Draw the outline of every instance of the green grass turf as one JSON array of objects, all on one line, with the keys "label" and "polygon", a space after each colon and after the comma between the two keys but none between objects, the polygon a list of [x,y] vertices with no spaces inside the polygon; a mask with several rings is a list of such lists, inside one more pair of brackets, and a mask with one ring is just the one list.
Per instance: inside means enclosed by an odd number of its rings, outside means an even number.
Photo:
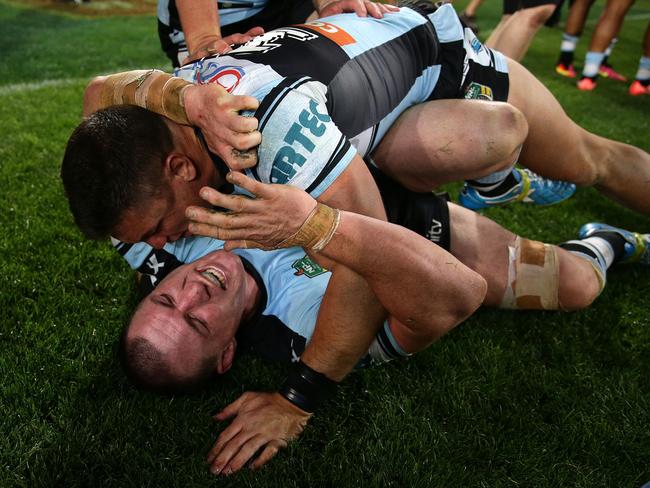
[{"label": "green grass turf", "polygon": [[[285,367],[243,357],[230,374],[201,395],[173,399],[138,393],[126,384],[116,360],[115,345],[121,325],[134,305],[132,274],[107,244],[84,241],[72,223],[57,174],[66,138],[79,119],[83,85],[89,76],[118,69],[167,65],[158,49],[154,19],[145,17],[89,19],[49,14],[0,3],[0,225],[0,373],[0,486],[386,486],[523,486],[636,487],[650,480],[650,371],[648,367],[650,336],[650,274],[647,269],[619,267],[610,273],[607,289],[590,310],[572,314],[482,311],[425,352],[409,361],[351,375],[334,401],[314,418],[303,437],[263,470],[226,479],[211,478],[201,461],[220,429],[208,415],[247,389],[274,389],[282,379]],[[581,93],[553,72],[561,30],[545,28],[537,37],[525,61],[581,124],[600,134],[650,149],[649,128],[650,100],[627,97],[626,85],[604,80],[595,93]],[[590,190],[580,190],[574,199],[560,206],[546,209],[512,208],[489,211],[489,215],[522,234],[554,242],[571,239],[582,222],[600,220],[649,231],[650,220],[623,209]],[[611,61],[629,77],[635,73],[641,36],[650,15],[650,2],[637,0]],[[484,31],[496,24],[500,2],[490,1],[478,13]],[[600,0],[592,11],[588,35],[602,6]],[[578,49],[578,61],[585,52],[585,40]]]}]

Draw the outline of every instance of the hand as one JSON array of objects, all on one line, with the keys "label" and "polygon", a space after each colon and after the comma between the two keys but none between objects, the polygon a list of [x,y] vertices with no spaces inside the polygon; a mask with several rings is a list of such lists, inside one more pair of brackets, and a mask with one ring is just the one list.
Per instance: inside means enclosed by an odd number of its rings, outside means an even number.
[{"label": "hand", "polygon": [[253,27],[245,33],[235,33],[222,38],[211,35],[195,40],[198,45],[191,50],[188,57],[182,64],[186,65],[204,57],[211,56],[218,54],[226,54],[232,50],[232,45],[244,44],[256,36],[264,34],[264,29],[261,27]]},{"label": "hand", "polygon": [[288,442],[297,438],[302,432],[312,414],[303,411],[277,393],[264,393],[246,392],[212,418],[222,421],[235,417],[231,424],[219,435],[217,441],[208,454],[207,461],[213,474],[221,474],[228,475],[238,471],[259,451],[262,451],[250,464],[250,469],[258,469],[275,456],[280,449],[286,447]]},{"label": "hand", "polygon": [[378,19],[383,18],[384,13],[399,12],[399,7],[391,5],[373,2],[366,0],[333,0],[322,5],[318,10],[319,17],[326,17],[342,13],[354,12],[361,17],[365,17],[369,14],[373,17]]},{"label": "hand", "polygon": [[224,88],[217,84],[191,85],[183,91],[183,100],[186,113],[191,124],[200,128],[203,132],[209,149],[223,159],[227,166],[235,171],[257,165],[256,147],[261,143],[261,133],[257,130],[258,122],[256,118],[243,116],[238,113],[243,110],[255,111],[260,103],[254,97],[230,95]]},{"label": "hand", "polygon": [[217,212],[201,207],[188,207],[185,214],[191,221],[189,229],[193,234],[203,235],[226,241],[225,249],[246,248],[276,249],[278,245],[296,233],[316,205],[316,201],[303,190],[289,185],[265,184],[252,179],[241,173],[231,172],[226,176],[229,182],[246,190],[258,198],[252,199],[239,195],[228,195],[208,187],[203,187],[199,195],[211,205],[226,208],[229,212]]}]

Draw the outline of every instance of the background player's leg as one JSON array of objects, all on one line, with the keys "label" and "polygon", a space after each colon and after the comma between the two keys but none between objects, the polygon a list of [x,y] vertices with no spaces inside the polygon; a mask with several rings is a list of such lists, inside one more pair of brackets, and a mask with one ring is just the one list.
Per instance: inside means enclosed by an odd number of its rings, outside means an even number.
[{"label": "background player's leg", "polygon": [[600,17],[590,41],[589,50],[586,55],[581,79],[578,83],[578,88],[585,90],[591,90],[595,88],[595,82],[604,59],[606,56],[606,51],[620,30],[624,18],[634,0],[608,0],[604,9]]},{"label": "background player's leg", "polygon": [[523,112],[528,122],[529,133],[518,161],[544,177],[573,182],[583,186],[594,185],[602,192],[629,207],[646,214],[650,214],[650,154],[636,147],[600,137],[581,128],[568,117],[552,94],[527,70],[517,62],[509,60],[510,78],[510,89],[508,101]]},{"label": "background player's leg", "polygon": [[496,36],[492,36],[486,41],[485,45],[489,47],[502,52],[513,59],[520,60],[524,57],[535,35],[553,13],[556,7],[555,3],[548,4],[522,9],[515,12],[503,27],[502,31]]},{"label": "background player's leg", "polygon": [[[509,254],[508,247],[514,245],[517,236],[493,221],[463,207],[449,203],[451,231],[451,253],[466,265],[481,275],[488,282],[488,289],[484,305],[497,307],[501,305],[508,280]],[[559,261],[559,277],[558,300],[563,310],[574,310],[586,307],[600,294],[600,283],[591,263],[586,260],[560,248],[555,247]]]},{"label": "background player's leg", "polygon": [[585,24],[586,18],[589,11],[595,0],[575,0],[570,8],[562,38],[561,49],[559,58],[556,64],[556,72],[561,75],[573,78],[577,75],[573,66],[574,54]]},{"label": "background player's leg", "polygon": [[646,94],[650,95],[650,22],[649,22],[644,35],[643,44],[643,54],[640,59],[638,69],[634,80],[629,89],[629,93],[632,95],[641,95]]},{"label": "background player's leg", "polygon": [[519,149],[527,134],[527,123],[520,111],[505,103],[474,100],[454,100],[435,100],[415,106],[403,113],[384,137],[372,156],[375,163],[385,173],[411,190],[421,192],[430,191],[447,182],[480,177],[510,166],[514,163]]}]

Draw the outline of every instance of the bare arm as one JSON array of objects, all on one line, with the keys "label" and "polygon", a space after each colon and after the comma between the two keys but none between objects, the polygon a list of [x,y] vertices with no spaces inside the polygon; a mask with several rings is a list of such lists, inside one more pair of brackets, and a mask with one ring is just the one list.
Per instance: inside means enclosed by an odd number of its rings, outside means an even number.
[{"label": "bare arm", "polygon": [[214,0],[177,0],[176,4],[189,53],[190,59],[199,58],[202,51],[212,48],[215,53],[224,53],[230,50],[230,46],[221,40],[221,34],[219,16],[217,2]]},{"label": "bare arm", "polygon": [[[377,219],[347,211],[341,211],[339,224],[330,241],[316,256],[328,258],[330,262],[345,266],[363,277],[391,316],[419,333],[421,340],[430,342],[436,339],[469,315],[481,304],[485,293],[485,282],[480,276],[437,245],[405,228]],[[228,240],[226,248],[247,247],[271,248],[285,237],[286,230],[267,239],[262,237],[273,222],[280,222],[279,228],[284,229],[297,222],[303,222],[316,205],[316,201],[303,191],[292,186],[263,184],[238,173],[230,173],[227,179],[257,196],[255,200],[246,199],[209,190],[211,204],[234,210],[226,214],[214,214],[219,225],[218,238]],[[195,228],[200,234],[208,231],[203,223]],[[248,236],[256,236],[252,242]]]},{"label": "bare arm", "polygon": [[[342,212],[340,224],[332,239],[320,253],[336,263],[311,341],[302,356],[303,363],[337,381],[348,373],[368,348],[386,314],[373,293],[377,293],[386,307],[403,321],[412,332],[426,345],[460,322],[480,305],[485,293],[485,284],[482,278],[437,246],[414,233],[383,221],[349,212]],[[193,232],[236,241],[228,243],[227,248],[248,244],[247,237],[256,236],[267,247],[287,240],[317,203],[301,190],[285,185],[265,185],[231,172],[229,180],[258,195],[256,200],[222,194],[206,187],[201,193],[210,203],[234,210],[228,214],[214,214],[193,206],[188,211],[188,216],[201,224],[192,224]],[[278,394],[247,393],[246,397],[225,408],[216,418],[221,421],[234,416],[234,421],[223,431],[208,458],[214,473],[239,470],[258,449],[265,448],[251,466],[259,467],[302,431],[309,417]],[[384,215],[377,189],[359,156],[335,183],[321,198],[328,203],[366,209],[381,219]],[[272,235],[269,240],[263,237],[268,229]],[[235,436],[234,432],[246,432],[245,436]],[[241,442],[241,438],[254,440]]]},{"label": "bare arm", "polygon": [[[261,133],[257,130],[258,124],[257,118],[242,116],[239,111],[255,111],[260,103],[253,97],[232,95],[217,84],[195,85],[156,70],[139,70],[96,77],[88,84],[84,94],[83,114],[86,117],[98,110],[114,105],[135,105],[152,110],[180,124],[195,125],[202,129],[210,149],[224,160],[229,167],[238,169],[253,166],[257,163],[256,151],[249,149],[256,147],[261,141]],[[155,77],[162,81],[169,80],[164,84],[159,82],[147,84],[147,79]],[[174,90],[166,88],[176,86]]]}]

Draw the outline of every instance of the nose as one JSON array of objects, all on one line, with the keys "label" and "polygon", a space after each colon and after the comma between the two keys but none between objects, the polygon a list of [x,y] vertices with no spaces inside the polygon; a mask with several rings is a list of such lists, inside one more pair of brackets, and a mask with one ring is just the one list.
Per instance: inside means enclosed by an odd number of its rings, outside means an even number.
[{"label": "nose", "polygon": [[148,238],[147,238],[145,242],[156,249],[162,249],[167,242],[167,236],[155,235]]},{"label": "nose", "polygon": [[182,284],[182,291],[177,298],[177,305],[179,309],[186,312],[195,307],[200,305],[207,300],[209,296],[205,285],[199,281],[190,278]]}]

